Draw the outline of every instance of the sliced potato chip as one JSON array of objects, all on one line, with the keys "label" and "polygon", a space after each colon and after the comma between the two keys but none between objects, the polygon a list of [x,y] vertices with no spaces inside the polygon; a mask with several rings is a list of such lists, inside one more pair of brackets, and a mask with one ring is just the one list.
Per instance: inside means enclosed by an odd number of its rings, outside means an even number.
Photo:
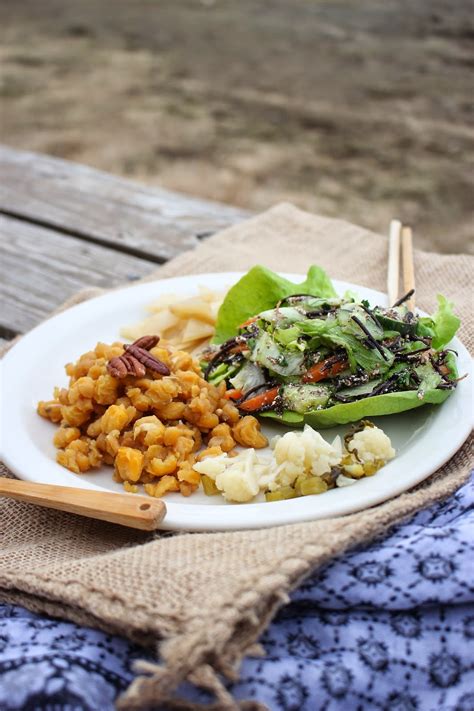
[{"label": "sliced potato chip", "polygon": [[204,301],[211,303],[217,301],[221,302],[223,299],[223,294],[220,294],[211,290],[207,287],[203,286],[199,286],[199,290],[200,298]]},{"label": "sliced potato chip", "polygon": [[186,325],[182,334],[182,341],[202,340],[211,337],[214,333],[214,326],[197,319],[193,318],[188,320]]},{"label": "sliced potato chip", "polygon": [[162,338],[173,345],[178,346],[182,341],[182,329],[179,327],[174,327],[162,333]]},{"label": "sliced potato chip", "polygon": [[175,315],[166,310],[155,314],[132,326],[127,326],[121,329],[121,335],[130,338],[136,339],[143,335],[157,334],[161,336],[163,332],[177,324],[179,320]]},{"label": "sliced potato chip", "polygon": [[215,325],[215,320],[212,314],[209,303],[195,298],[172,304],[169,308],[172,313],[183,319],[195,318],[210,324],[211,325]]},{"label": "sliced potato chip", "polygon": [[146,310],[150,312],[158,312],[168,308],[171,305],[179,301],[180,297],[176,294],[164,294],[155,301],[150,304],[146,306]]},{"label": "sliced potato chip", "polygon": [[195,340],[191,341],[185,341],[181,342],[178,346],[174,346],[180,350],[187,351],[185,352],[191,353],[195,350],[201,347],[202,347],[202,345],[205,341],[200,340],[196,341]]},{"label": "sliced potato chip", "polygon": [[210,304],[211,312],[213,316],[214,320],[214,325],[217,319],[218,312],[222,303],[222,301],[215,301]]},{"label": "sliced potato chip", "polygon": [[148,306],[146,310],[152,314],[138,323],[123,327],[120,334],[127,339],[134,340],[144,335],[158,334],[164,344],[168,343],[174,347],[194,353],[202,351],[209,339],[214,333],[217,314],[225,294],[215,292],[204,286],[199,286],[199,295],[189,298],[182,298],[175,294],[164,294]]},{"label": "sliced potato chip", "polygon": [[120,329],[120,335],[124,338],[128,340],[133,341],[139,338],[143,335],[148,335],[140,327],[141,323],[130,326],[127,326]]},{"label": "sliced potato chip", "polygon": [[155,329],[155,333],[159,335],[163,332],[175,327],[179,327],[179,318],[177,317],[167,309],[150,316],[144,324],[149,328]]}]

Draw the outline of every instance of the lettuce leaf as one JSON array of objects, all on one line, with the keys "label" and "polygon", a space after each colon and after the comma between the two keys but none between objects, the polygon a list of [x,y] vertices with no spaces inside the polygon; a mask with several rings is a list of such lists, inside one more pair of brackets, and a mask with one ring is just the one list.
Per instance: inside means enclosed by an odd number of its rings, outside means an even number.
[{"label": "lettuce leaf", "polygon": [[326,298],[332,298],[337,296],[330,279],[322,268],[312,264],[308,271],[306,280],[299,284],[295,284],[262,266],[255,266],[230,289],[218,313],[214,343],[222,343],[235,335],[239,325],[249,318],[263,311],[274,308],[276,303],[284,297],[299,293],[305,293]]},{"label": "lettuce leaf", "polygon": [[447,345],[454,336],[460,324],[460,320],[453,312],[453,303],[448,301],[443,295],[437,294],[438,308],[433,317],[435,325],[435,336],[432,342],[433,349],[439,350]]},{"label": "lettuce leaf", "polygon": [[454,391],[450,390],[432,389],[426,391],[422,400],[418,396],[417,391],[406,391],[390,393],[371,397],[350,403],[340,403],[326,409],[316,410],[303,415],[293,412],[286,412],[280,416],[273,412],[260,413],[260,417],[266,417],[276,420],[293,427],[301,426],[307,423],[313,427],[322,428],[330,427],[341,424],[345,424],[370,417],[395,414],[419,407],[426,404],[440,404]]},{"label": "lettuce leaf", "polygon": [[427,336],[432,338],[432,345],[435,350],[439,350],[445,347],[454,336],[460,324],[460,320],[453,312],[453,303],[448,301],[443,295],[437,294],[438,306],[437,310],[432,317],[424,317],[420,318],[417,326],[416,332],[420,337]]},{"label": "lettuce leaf", "polygon": [[387,349],[382,347],[385,357],[385,359],[378,350],[366,348],[362,343],[355,335],[343,331],[338,321],[327,319],[313,319],[309,320],[296,322],[295,327],[299,328],[301,332],[314,337],[314,341],[326,345],[345,348],[351,369],[354,373],[358,364],[366,371],[371,371],[377,368],[382,372],[388,370],[393,363],[394,357],[392,353]]}]

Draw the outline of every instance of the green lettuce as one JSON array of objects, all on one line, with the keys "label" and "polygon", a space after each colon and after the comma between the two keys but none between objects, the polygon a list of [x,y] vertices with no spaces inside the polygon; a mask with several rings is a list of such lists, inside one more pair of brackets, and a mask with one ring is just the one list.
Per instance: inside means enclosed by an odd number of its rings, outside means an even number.
[{"label": "green lettuce", "polygon": [[345,348],[351,369],[354,373],[359,364],[364,370],[369,371],[379,368],[380,372],[385,372],[392,365],[394,358],[393,354],[387,349],[381,346],[385,359],[378,350],[366,348],[362,343],[355,335],[343,331],[341,327],[337,321],[326,319],[314,319],[294,323],[299,328],[301,332],[314,337],[314,346],[321,344],[336,347],[340,347]]},{"label": "green lettuce", "polygon": [[454,336],[460,324],[460,320],[453,312],[453,303],[448,301],[442,294],[437,295],[438,306],[437,310],[432,317],[424,317],[420,318],[417,326],[416,332],[420,337],[427,336],[432,337],[432,345],[434,349],[439,350],[446,346]]},{"label": "green lettuce", "polygon": [[451,394],[452,390],[433,389],[425,391],[422,400],[418,396],[418,391],[406,391],[389,393],[375,396],[349,403],[340,403],[326,409],[316,410],[303,415],[293,412],[285,412],[281,415],[271,412],[260,413],[260,416],[270,418],[293,427],[301,426],[307,424],[319,428],[326,428],[341,424],[345,424],[366,418],[385,415],[395,414],[419,407],[426,404],[441,404]]},{"label": "green lettuce", "polygon": [[255,266],[230,289],[218,313],[214,343],[222,343],[235,335],[240,324],[249,318],[266,310],[274,308],[278,301],[293,294],[305,293],[326,298],[333,298],[337,296],[330,279],[322,268],[312,265],[309,269],[305,281],[295,284],[262,266]]}]

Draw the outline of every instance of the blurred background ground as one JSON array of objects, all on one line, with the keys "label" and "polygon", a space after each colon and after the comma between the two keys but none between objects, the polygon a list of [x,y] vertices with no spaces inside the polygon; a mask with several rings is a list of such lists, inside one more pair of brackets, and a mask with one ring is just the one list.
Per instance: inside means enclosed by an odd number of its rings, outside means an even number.
[{"label": "blurred background ground", "polygon": [[474,21],[471,0],[343,0],[40,0],[0,0],[1,50],[1,141],[15,147],[48,153],[157,185],[258,210],[284,199],[326,215],[338,216],[384,232],[394,215],[414,225],[418,246],[444,252],[473,251],[473,179],[472,88]]}]

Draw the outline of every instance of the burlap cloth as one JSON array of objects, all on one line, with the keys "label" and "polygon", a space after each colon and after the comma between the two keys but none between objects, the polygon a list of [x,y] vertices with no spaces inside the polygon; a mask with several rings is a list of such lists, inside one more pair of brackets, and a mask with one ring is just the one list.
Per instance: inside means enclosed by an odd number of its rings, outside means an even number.
[{"label": "burlap cloth", "polygon": [[[386,533],[388,528],[419,509],[451,494],[466,480],[472,460],[472,436],[450,462],[415,489],[369,510],[339,518],[261,530],[224,533],[164,535],[153,536],[0,498],[0,599],[42,612],[124,635],[136,641],[158,645],[162,664],[138,663],[139,674],[117,704],[121,709],[164,708],[196,708],[184,701],[171,701],[178,683],[186,679],[214,691],[213,709],[263,709],[256,701],[236,702],[221,683],[222,675],[233,678],[244,655],[258,652],[257,640],[293,588],[313,570],[350,547]],[[385,291],[387,239],[344,222],[311,215],[284,204],[208,239],[196,249],[184,254],[157,270],[153,277],[245,269],[260,263],[277,270],[305,273],[311,263],[321,264],[331,276]],[[471,288],[474,258],[462,255],[445,256],[416,251],[417,304],[428,312],[435,307],[435,293],[441,292],[454,301],[462,321],[460,336],[472,353],[473,343]],[[84,293],[68,304],[84,299]]]}]

